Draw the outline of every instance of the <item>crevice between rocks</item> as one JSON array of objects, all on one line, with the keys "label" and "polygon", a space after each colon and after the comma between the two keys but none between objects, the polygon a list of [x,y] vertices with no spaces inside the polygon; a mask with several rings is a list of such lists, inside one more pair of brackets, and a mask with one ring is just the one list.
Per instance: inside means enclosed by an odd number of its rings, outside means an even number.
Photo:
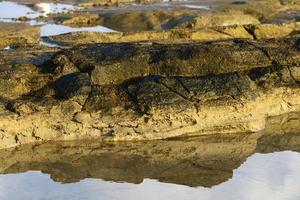
[{"label": "crevice between rocks", "polygon": [[[179,92],[173,89],[163,82],[163,80],[160,80],[156,81],[157,83],[162,85],[163,86],[171,92],[172,92],[180,97],[180,98],[189,102],[193,105],[196,111],[197,116],[199,112],[199,107],[198,109],[199,104],[199,100],[195,101],[193,100],[193,96],[191,97],[187,97]],[[184,84],[180,81],[179,82],[183,87],[186,91],[190,93],[190,92]],[[178,81],[178,79],[175,80]]]}]

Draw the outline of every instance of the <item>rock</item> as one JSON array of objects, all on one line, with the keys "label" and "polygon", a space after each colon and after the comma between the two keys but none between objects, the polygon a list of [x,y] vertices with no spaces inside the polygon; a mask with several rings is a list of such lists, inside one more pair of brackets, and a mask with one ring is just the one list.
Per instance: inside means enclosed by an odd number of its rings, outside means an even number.
[{"label": "rock", "polygon": [[100,14],[99,16],[100,24],[106,27],[122,32],[134,32],[147,31],[154,30],[159,31],[172,28],[169,21],[173,21],[173,24],[178,24],[182,21],[180,18],[189,15],[196,12],[191,12],[190,10],[181,8],[182,9],[174,9],[170,10],[164,9],[149,9],[139,10],[133,9],[131,10],[129,9],[122,12],[108,13]]},{"label": "rock", "polygon": [[[34,142],[87,139],[105,141],[152,140],[215,134],[243,133],[250,136],[249,132],[258,132],[265,129],[267,118],[300,110],[299,65],[299,29],[297,21],[275,25],[257,23],[267,21],[267,17],[287,9],[293,12],[297,9],[285,0],[281,2],[270,0],[270,4],[266,6],[266,0],[230,5],[234,10],[227,10],[226,5],[205,12],[193,10],[172,13],[161,8],[151,7],[132,15],[125,12],[131,6],[118,9],[117,14],[111,15],[113,9],[105,9],[105,14],[101,15],[102,19],[119,20],[125,30],[128,20],[133,19],[132,24],[126,28],[133,28],[137,21],[136,28],[156,31],[101,33],[73,33],[51,37],[67,45],[59,48],[49,48],[38,45],[21,47],[14,46],[9,50],[0,50],[0,148],[6,148]],[[70,19],[71,14],[60,13],[46,18],[56,22]],[[173,28],[193,19],[200,20],[195,28]],[[260,8],[250,6],[262,4]],[[186,153],[194,150],[190,149],[185,149]],[[230,173],[221,176],[228,177]]]},{"label": "rock", "polygon": [[44,87],[52,80],[52,76],[49,74],[40,74],[37,67],[33,65],[25,64],[16,64],[10,67],[4,68],[3,67],[0,71],[0,96],[5,98],[14,99],[18,98],[24,95],[31,95],[29,94]]},{"label": "rock", "polygon": [[243,40],[236,40],[205,43],[173,44],[149,44],[145,43],[133,44],[99,44],[84,45],[79,48],[74,48],[63,54],[67,56],[74,65],[80,68],[82,72],[90,71],[93,84],[98,85],[102,85],[119,84],[125,81],[140,77],[152,75],[169,77],[174,76],[184,76],[188,77],[197,76],[205,76],[211,74],[215,75],[250,70],[257,67],[266,67],[270,66],[275,62],[281,65],[294,65],[299,62],[299,51],[294,47],[298,39],[292,38],[281,40],[265,40],[256,42],[252,42]]},{"label": "rock", "polygon": [[0,48],[4,48],[11,45],[24,46],[29,45],[36,44],[39,42],[40,36],[40,28],[38,27],[34,27],[26,24],[10,23],[0,22]]},{"label": "rock", "polygon": [[61,35],[48,37],[49,41],[57,42],[69,46],[76,44],[105,43],[132,42],[142,42],[171,43],[171,44],[178,43],[198,41],[212,41],[234,39],[232,38],[241,39],[262,39],[279,38],[295,36],[300,31],[300,24],[296,22],[278,25],[274,24],[241,25],[222,26],[194,29],[175,29],[163,31],[147,31],[124,33],[106,33],[86,32],[72,33]]},{"label": "rock", "polygon": [[211,41],[229,39],[234,38],[249,39],[253,39],[253,36],[249,34],[243,26],[230,26],[228,27],[221,27],[207,28],[196,30],[176,29],[165,31],[147,31],[127,33],[106,33],[88,32],[70,33],[62,35],[52,36],[46,38],[50,41],[61,43],[63,45],[71,46],[75,44],[105,43],[132,42],[144,42],[171,43],[177,43],[197,41]]},{"label": "rock", "polygon": [[256,39],[269,38],[279,38],[286,37],[292,34],[293,30],[294,31],[300,30],[300,24],[295,24],[295,26],[293,27],[288,25],[284,25],[266,24],[262,24],[258,26],[255,26],[251,29],[253,29],[253,33]]},{"label": "rock", "polygon": [[57,74],[61,74],[65,75],[67,74],[79,72],[79,71],[75,65],[71,62],[70,61],[67,56],[61,55],[56,55],[58,56],[54,56],[49,64],[50,66],[50,70]]},{"label": "rock", "polygon": [[160,2],[157,0],[109,0],[111,1],[103,0],[91,0],[90,2],[80,3],[79,2],[78,6],[86,8],[88,8],[100,6],[115,6],[127,4],[140,3],[151,3]]},{"label": "rock", "polygon": [[96,112],[101,111],[105,113],[111,113],[113,109],[114,108],[118,107],[125,108],[129,108],[133,105],[129,105],[131,101],[130,102],[130,98],[126,92],[120,88],[116,86],[93,86],[92,90],[85,104],[83,109],[89,112]]},{"label": "rock", "polygon": [[55,82],[56,96],[60,98],[67,98],[65,99],[74,98],[79,98],[78,100],[81,104],[85,100],[90,93],[91,91],[91,83],[89,75],[86,73],[74,73],[66,75],[63,76]]},{"label": "rock", "polygon": [[75,27],[85,26],[89,26],[99,24],[99,16],[96,14],[86,14],[82,15],[78,15],[69,19],[68,19],[64,21],[63,22],[64,25],[69,25]]},{"label": "rock", "polygon": [[229,15],[222,14],[218,15],[206,15],[200,16],[189,21],[181,25],[179,25],[179,27],[183,27],[195,29],[207,27],[224,26],[239,25],[256,24],[260,24],[260,21],[256,18],[250,15],[240,15],[236,14]]},{"label": "rock", "polygon": [[[44,64],[46,62],[52,59],[52,58],[60,49],[53,47],[49,48],[51,47],[41,46],[37,45],[38,46],[35,46],[15,47],[9,50],[0,50],[0,65],[1,67],[5,66],[22,65],[26,66],[31,65],[35,65],[37,70],[39,66],[40,66]],[[45,71],[50,71],[47,69],[42,69]]]},{"label": "rock", "polygon": [[89,122],[93,119],[92,118],[89,112],[79,112],[75,114],[74,119],[76,122],[86,124],[91,123]]},{"label": "rock", "polygon": [[[127,80],[146,76],[150,74],[150,70],[145,61],[146,59],[141,58],[138,56],[134,56],[136,57],[130,57],[124,62],[128,62],[127,68],[123,67],[125,63],[116,63],[104,65],[95,65],[94,69],[91,73],[91,79],[94,84],[98,85],[102,85],[119,84]],[[142,53],[140,56],[143,57]]]},{"label": "rock", "polygon": [[284,13],[292,12],[296,12],[300,10],[300,6],[298,2],[297,3],[289,1],[267,0],[263,0],[261,1],[249,1],[248,0],[246,4],[237,5],[233,6],[228,6],[228,5],[222,8],[221,9],[223,13],[230,15],[241,14],[245,14],[253,16],[263,22],[267,22],[271,19],[277,16],[277,14]]}]

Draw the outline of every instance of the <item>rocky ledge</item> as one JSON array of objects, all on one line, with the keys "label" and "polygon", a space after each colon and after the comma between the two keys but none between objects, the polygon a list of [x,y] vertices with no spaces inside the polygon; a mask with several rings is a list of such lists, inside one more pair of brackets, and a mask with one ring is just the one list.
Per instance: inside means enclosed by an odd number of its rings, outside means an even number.
[{"label": "rocky ledge", "polygon": [[12,51],[1,51],[0,86],[0,129],[1,149],[27,143],[54,140],[66,140],[89,139],[117,141],[132,140],[148,140],[218,133],[240,133],[257,132],[265,129],[265,121],[270,117],[287,113],[300,111],[300,38],[296,35],[274,39],[233,39],[205,42],[190,42],[174,44],[160,44],[151,42],[109,43],[99,43],[75,46],[69,49],[45,49],[39,52],[38,47],[16,49]]}]

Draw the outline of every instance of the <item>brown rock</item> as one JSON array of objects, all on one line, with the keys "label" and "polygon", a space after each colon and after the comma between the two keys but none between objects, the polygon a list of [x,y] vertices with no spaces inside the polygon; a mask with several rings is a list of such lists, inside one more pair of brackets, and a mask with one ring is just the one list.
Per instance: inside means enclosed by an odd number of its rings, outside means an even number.
[{"label": "brown rock", "polygon": [[11,45],[25,46],[28,45],[36,44],[39,42],[40,36],[40,28],[38,27],[34,27],[26,24],[10,23],[0,22],[0,48],[4,48]]}]

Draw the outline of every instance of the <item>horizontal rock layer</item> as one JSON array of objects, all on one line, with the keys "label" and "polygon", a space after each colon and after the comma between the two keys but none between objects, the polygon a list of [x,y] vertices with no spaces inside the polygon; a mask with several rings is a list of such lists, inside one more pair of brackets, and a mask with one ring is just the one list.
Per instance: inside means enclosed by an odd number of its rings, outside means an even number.
[{"label": "horizontal rock layer", "polygon": [[275,24],[267,24],[247,25],[239,26],[235,25],[231,26],[218,26],[194,29],[176,29],[161,31],[147,31],[122,33],[122,32],[105,33],[89,32],[70,33],[56,36],[45,37],[46,40],[66,46],[77,44],[102,43],[125,42],[137,42],[150,41],[160,43],[183,43],[195,41],[207,41],[226,40],[234,38],[247,39],[262,39],[286,37],[296,35],[299,33],[300,27],[300,22],[293,22],[295,23]]},{"label": "horizontal rock layer", "polygon": [[45,62],[34,65],[13,65],[0,71],[0,76],[5,77],[0,90],[0,127],[1,149],[37,141],[60,140],[95,139],[104,140],[144,140],[219,133],[256,132],[265,128],[265,122],[268,117],[300,110],[299,37],[290,38],[261,40],[254,41],[237,39],[225,41],[197,43],[173,44],[131,43],[82,45],[56,53],[47,52],[53,57]]},{"label": "horizontal rock layer", "polygon": [[135,78],[149,76],[157,76],[170,77],[174,76],[195,77],[206,76],[212,74],[216,75],[228,73],[248,71],[255,68],[264,67],[268,67],[273,65],[288,66],[296,66],[300,63],[299,44],[300,39],[296,37],[291,38],[252,41],[236,39],[227,41],[200,43],[170,44],[143,43],[99,44],[83,45],[57,54],[55,60],[63,60],[62,63],[56,63],[61,67],[72,65],[80,71],[90,73],[93,84],[98,85],[120,84],[125,81]]}]

